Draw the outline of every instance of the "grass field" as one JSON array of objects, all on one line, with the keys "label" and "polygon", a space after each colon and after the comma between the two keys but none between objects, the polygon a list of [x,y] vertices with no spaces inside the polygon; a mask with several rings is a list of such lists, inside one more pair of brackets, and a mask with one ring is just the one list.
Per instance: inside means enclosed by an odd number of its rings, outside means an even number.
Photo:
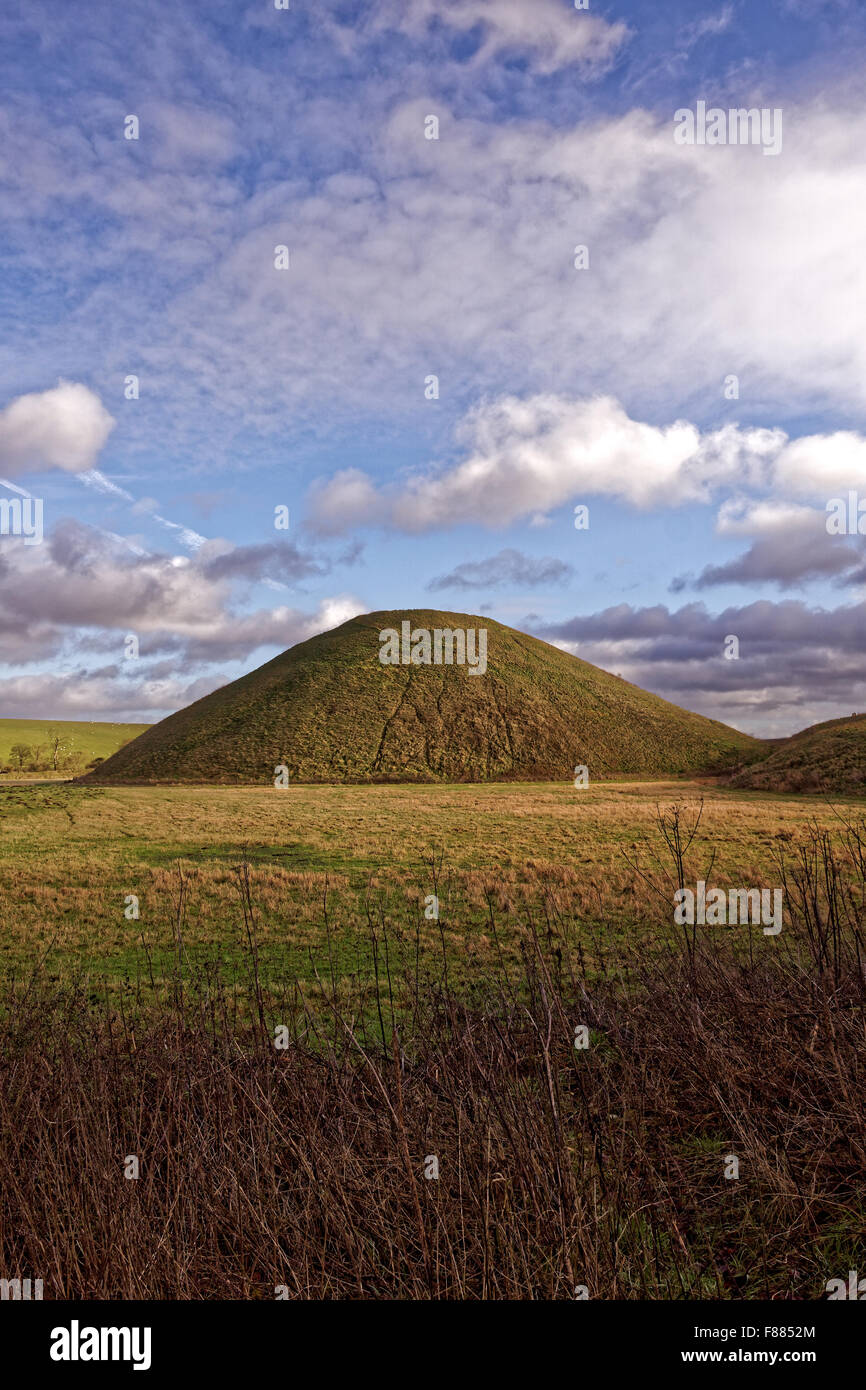
[{"label": "grass field", "polygon": [[[671,781],[533,785],[109,788],[70,784],[0,788],[0,1264],[11,1275],[45,1277],[47,1298],[296,1298],[551,1299],[822,1298],[828,1281],[866,1267],[864,1075],[866,838],[860,802],[786,797]],[[689,932],[672,926],[673,888],[705,876],[715,886],[785,887],[785,930],[771,938],[754,924]],[[682,865],[664,843],[685,834]],[[125,1180],[129,1155],[141,1162],[139,1182]]]},{"label": "grass field", "polygon": [[[830,804],[817,798],[780,797],[679,782],[620,782],[578,790],[569,784],[248,788],[100,788],[70,785],[0,789],[0,871],[5,892],[0,968],[20,970],[45,950],[56,973],[81,966],[114,987],[135,976],[160,981],[176,961],[179,909],[182,915],[183,962],[190,966],[218,957],[231,978],[249,946],[237,871],[245,861],[263,971],[309,978],[322,963],[348,977],[371,968],[371,917],[419,932],[421,949],[438,953],[444,944],[458,976],[468,977],[494,950],[488,922],[495,911],[509,952],[530,914],[546,901],[588,942],[648,936],[671,914],[670,898],[651,893],[640,871],[659,875],[657,809],[675,804],[703,815],[691,855],[696,879],[715,854],[713,883],[767,886],[778,881],[777,855],[807,833],[813,819],[835,831],[840,824]],[[440,900],[440,921],[424,918],[425,899],[434,892]]]},{"label": "grass field", "polygon": [[0,722],[0,766],[7,766],[12,760],[11,750],[15,744],[25,744],[34,750],[38,745],[47,750],[53,731],[60,735],[64,750],[82,753],[86,763],[97,757],[107,758],[125,743],[138,735],[149,726],[142,724],[129,724],[101,722],[40,720],[3,718]]},{"label": "grass field", "polygon": [[[0,1257],[9,1272],[45,1274],[49,1297],[272,1298],[281,1287],[295,1298],[567,1298],[762,1298],[810,1299],[865,1260],[862,911],[866,864],[861,805],[683,782],[621,782],[576,789],[571,784],[118,788],[70,784],[0,788],[0,1035]],[[753,925],[687,933],[671,927],[673,887],[704,876],[715,885],[786,886],[785,930],[775,939]],[[679,866],[664,845],[680,828],[692,839]],[[141,1158],[141,1182],[124,1181],[127,1156]],[[732,1156],[739,1181],[725,1181]]]}]

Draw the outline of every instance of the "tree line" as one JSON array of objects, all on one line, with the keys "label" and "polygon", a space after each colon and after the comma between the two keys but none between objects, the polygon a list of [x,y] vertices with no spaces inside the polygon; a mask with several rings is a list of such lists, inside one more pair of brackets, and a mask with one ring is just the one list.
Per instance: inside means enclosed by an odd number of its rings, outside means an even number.
[{"label": "tree line", "polygon": [[11,746],[8,759],[0,767],[0,773],[27,772],[50,772],[77,775],[86,769],[91,769],[105,760],[99,755],[88,760],[86,752],[76,746],[75,736],[63,734],[57,728],[48,727],[44,741],[33,744],[18,741]]}]

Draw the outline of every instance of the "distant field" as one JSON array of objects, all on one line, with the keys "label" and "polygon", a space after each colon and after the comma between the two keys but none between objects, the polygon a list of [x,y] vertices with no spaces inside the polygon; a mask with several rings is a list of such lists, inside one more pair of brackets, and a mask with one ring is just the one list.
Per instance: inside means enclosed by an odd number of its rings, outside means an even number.
[{"label": "distant field", "polygon": [[[777,853],[792,848],[814,817],[835,832],[839,825],[829,804],[817,798],[775,796],[679,782],[620,782],[577,790],[569,784],[235,788],[6,787],[0,790],[0,865],[6,906],[0,938],[0,970],[22,967],[47,948],[60,973],[81,962],[114,985],[145,976],[157,985],[175,960],[179,910],[185,967],[219,958],[229,977],[241,969],[249,948],[236,869],[247,859],[255,928],[266,973],[311,978],[318,968],[351,978],[371,970],[371,922],[420,947],[437,955],[444,946],[458,974],[468,978],[501,947],[510,955],[527,921],[552,911],[592,951],[624,935],[652,937],[660,918],[670,920],[669,898],[660,905],[634,865],[659,880],[664,859],[655,819],[658,807],[680,803],[692,815],[704,800],[703,819],[688,861],[694,878],[701,876],[714,853],[713,883],[765,886],[778,882]],[[424,900],[435,892],[441,900],[441,922],[424,918]],[[128,894],[139,899],[139,918],[125,917]],[[845,815],[857,815],[857,803],[837,803]]]},{"label": "distant field", "polygon": [[107,758],[149,726],[145,724],[131,724],[99,722],[17,719],[3,718],[0,722],[0,766],[6,767],[13,761],[11,750],[15,744],[24,744],[34,750],[38,747],[48,749],[53,731],[60,735],[65,749],[82,753],[86,763],[97,757]]}]

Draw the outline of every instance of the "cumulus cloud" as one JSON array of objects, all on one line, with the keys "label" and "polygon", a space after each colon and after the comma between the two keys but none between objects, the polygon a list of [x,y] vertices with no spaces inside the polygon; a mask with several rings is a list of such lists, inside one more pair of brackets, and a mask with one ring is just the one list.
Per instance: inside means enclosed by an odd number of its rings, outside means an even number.
[{"label": "cumulus cloud", "polygon": [[173,653],[173,669],[185,670],[217,661],[246,662],[252,653],[269,647],[280,651],[340,625],[367,609],[367,605],[351,594],[339,594],[321,599],[311,611],[283,605],[246,614],[228,611],[205,631],[180,636],[172,627],[151,632],[142,648],[153,655]]},{"label": "cumulus cloud", "polygon": [[[729,499],[721,507],[716,529],[723,535],[749,535],[755,538],[746,553],[724,563],[707,565],[694,582],[694,588],[703,589],[728,583],[774,583],[783,589],[802,586],[809,580],[830,578],[841,584],[863,583],[863,568],[866,561],[866,545],[863,540],[827,534],[827,512],[799,505],[766,501],[751,505]],[[671,586],[675,593],[685,587],[685,581],[679,578]]]},{"label": "cumulus cloud", "polygon": [[378,491],[373,481],[362,469],[341,469],[328,480],[318,480],[312,484],[309,493],[308,524],[313,531],[322,535],[336,535],[360,525],[365,525],[383,516],[383,509]]},{"label": "cumulus cloud", "polygon": [[553,557],[536,557],[530,556],[510,547],[479,561],[467,561],[457,565],[451,572],[434,578],[426,585],[429,592],[452,588],[464,590],[486,589],[508,585],[529,588],[562,584],[574,573],[573,566]]},{"label": "cumulus cloud", "polygon": [[776,458],[773,471],[774,486],[777,491],[800,497],[829,496],[859,488],[866,493],[866,439],[854,431],[837,431],[832,434],[805,436],[789,442]]},{"label": "cumulus cloud", "polygon": [[[0,678],[0,703],[9,717],[78,718],[150,722],[182,708],[239,675],[220,671],[218,662],[245,662],[254,650],[271,647],[282,650],[338,625],[366,609],[363,604],[348,594],[323,599],[311,612],[283,606],[246,615],[224,615],[192,634],[182,635],[170,628],[151,632],[142,642],[139,661],[121,660],[123,623],[115,636],[103,632],[89,644],[86,636],[78,644],[77,658],[68,662],[59,654],[62,631],[49,625],[44,633],[31,629],[20,643],[20,664],[35,663],[51,655],[51,671],[23,670]],[[80,659],[91,650],[105,655],[116,653],[116,659],[90,670]],[[9,659],[16,636],[5,631],[0,615],[0,647]]]},{"label": "cumulus cloud", "polygon": [[722,489],[751,487],[783,495],[827,496],[829,491],[861,486],[866,490],[866,440],[854,433],[805,437],[791,442],[781,429],[742,428],[733,423],[705,433],[684,419],[661,427],[633,420],[618,401],[608,396],[574,401],[551,393],[523,398],[511,396],[480,403],[461,423],[457,433],[467,455],[452,467],[418,473],[399,484],[379,486],[360,469],[344,470],[310,490],[309,521],[314,530],[328,534],[372,522],[410,533],[471,522],[496,527],[592,496],[609,497],[642,509],[711,501]]},{"label": "cumulus cloud", "polygon": [[27,472],[58,468],[73,473],[83,473],[92,468],[115,423],[97,395],[83,384],[61,381],[55,388],[19,396],[0,411],[0,472],[14,476]]},{"label": "cumulus cloud", "polygon": [[225,550],[210,547],[196,558],[150,554],[128,548],[122,539],[69,519],[57,526],[44,547],[18,548],[5,559],[0,590],[0,660],[26,662],[32,641],[32,660],[60,651],[66,639],[91,629],[103,636],[117,634],[114,644],[119,651],[126,631],[140,635],[142,652],[150,655],[173,650],[183,661],[243,660],[264,646],[282,649],[365,609],[351,594],[323,598],[312,613],[283,605],[251,612],[240,609],[234,600],[233,581],[256,579],[269,570],[284,576],[308,562],[291,546],[281,560],[271,545]]}]

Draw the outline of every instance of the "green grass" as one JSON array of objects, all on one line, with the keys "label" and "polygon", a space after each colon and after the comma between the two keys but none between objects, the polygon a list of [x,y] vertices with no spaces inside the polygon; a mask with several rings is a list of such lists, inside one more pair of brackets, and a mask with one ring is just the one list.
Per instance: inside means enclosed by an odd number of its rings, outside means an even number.
[{"label": "green grass", "polygon": [[12,746],[23,743],[33,749],[41,745],[46,760],[53,730],[60,735],[65,751],[83,753],[86,763],[97,757],[107,758],[117,751],[122,744],[136,737],[146,729],[148,725],[99,722],[19,719],[3,718],[0,722],[0,765],[6,766],[13,762],[11,752]]},{"label": "green grass", "polygon": [[[370,918],[412,945],[416,928],[424,952],[446,952],[456,976],[469,982],[500,947],[514,959],[522,929],[549,905],[595,956],[622,937],[654,939],[659,909],[633,865],[655,873],[657,807],[679,803],[704,812],[691,857],[696,876],[715,850],[714,884],[777,884],[775,855],[805,833],[813,816],[834,829],[839,823],[826,803],[811,798],[769,796],[667,780],[656,783],[609,782],[578,791],[569,783],[406,786],[295,786],[287,788],[104,788],[82,785],[0,787],[0,976],[21,972],[47,951],[52,971],[62,975],[82,966],[119,987],[126,976],[165,975],[172,956],[182,887],[184,960],[191,968],[219,957],[226,975],[242,979],[249,954],[236,870],[246,860],[264,972],[313,979],[316,969],[368,977],[372,961]],[[434,864],[441,907],[441,925],[424,918],[424,899],[433,892]],[[123,915],[128,894],[139,898],[140,917],[130,921]],[[501,941],[491,932],[491,910]]]},{"label": "green grass", "polygon": [[[238,1172],[238,1191],[286,1196],[284,1145],[277,1144],[279,1181],[261,1181],[283,1118],[310,1123],[301,1141],[315,1157],[311,1212],[339,1190],[322,1180],[322,1154],[345,1174],[345,1135],[372,1187],[340,1190],[339,1213],[375,1210],[379,1181],[392,1191],[400,1157],[372,1145],[373,1132],[390,1144],[392,1103],[356,1061],[360,1045],[390,1087],[389,1035],[397,1027],[404,1060],[399,1114],[418,1162],[431,1151],[461,1180],[431,1216],[437,1242],[449,1212],[457,1267],[471,1223],[487,1232],[487,1192],[498,1241],[507,1221],[531,1237],[533,1289],[554,1288],[563,1268],[553,1178],[570,1174],[566,1251],[581,1251],[581,1280],[605,1297],[818,1297],[827,1279],[859,1266],[863,1227],[857,1118],[863,1010],[854,942],[839,986],[830,969],[812,970],[802,924],[776,941],[746,927],[723,931],[691,962],[670,928],[672,897],[657,900],[640,871],[665,886],[656,815],[678,804],[688,827],[703,810],[687,862],[687,882],[706,872],[714,886],[778,884],[778,856],[815,846],[814,822],[827,828],[843,860],[844,823],[862,815],[862,801],[765,793],[670,779],[595,782],[582,791],[569,782],[259,787],[8,785],[0,789],[0,1017],[16,1067],[7,1094],[6,1190],[37,1233],[66,1231],[47,1222],[63,1173],[96,1174],[76,1228],[51,1265],[82,1279],[80,1251],[95,1252],[86,1287],[92,1297],[117,1245],[117,1196],[104,1180],[114,1154],[146,1150],[156,1179],[145,1186],[150,1224],[129,1269],[146,1269],[179,1202],[177,1231],[195,1231],[195,1250],[168,1277],[204,1250],[205,1212],[219,1214],[209,1246],[225,1261],[224,1167],[250,1154],[252,1181]],[[294,1197],[266,1218],[239,1207],[238,1230],[256,1245],[262,1230],[290,1231]],[[251,1042],[259,1008],[268,1043],[280,1022],[299,1043],[287,1059]],[[171,1149],[188,1139],[176,1193],[152,1136]],[[303,1211],[285,1263],[297,1268],[314,1219]],[[742,1181],[728,1184],[721,1174],[728,1151],[743,1157]],[[239,1295],[255,1258],[233,1246]],[[585,1018],[592,1045],[576,1052],[571,1029]],[[34,1171],[34,1193],[22,1202],[13,1176]],[[192,1114],[216,1117],[206,1148]],[[438,893],[440,922],[424,918],[425,896]],[[50,1154],[51,1178],[21,1154]],[[130,894],[140,899],[137,921],[123,915]],[[416,1250],[417,1227],[410,1211],[406,1250]],[[852,876],[855,909],[862,903],[862,877]],[[333,1110],[357,1094],[358,1109]]]},{"label": "green grass", "polygon": [[858,795],[866,795],[866,714],[854,714],[849,717],[828,721],[810,727],[773,747],[765,758],[741,772],[734,779],[736,786],[761,790]]},{"label": "green grass", "polygon": [[[658,776],[732,767],[764,754],[765,745],[722,724],[684,710],[541,641],[480,616],[423,610],[365,615],[293,647],[264,666],[151,727],[93,776],[101,783],[273,784],[276,767],[284,764],[292,781],[339,783],[435,783],[573,779],[575,766],[585,764],[592,779],[621,774]],[[487,672],[473,676],[463,665],[381,665],[379,631],[399,627],[404,618],[420,629],[487,629]]]}]

